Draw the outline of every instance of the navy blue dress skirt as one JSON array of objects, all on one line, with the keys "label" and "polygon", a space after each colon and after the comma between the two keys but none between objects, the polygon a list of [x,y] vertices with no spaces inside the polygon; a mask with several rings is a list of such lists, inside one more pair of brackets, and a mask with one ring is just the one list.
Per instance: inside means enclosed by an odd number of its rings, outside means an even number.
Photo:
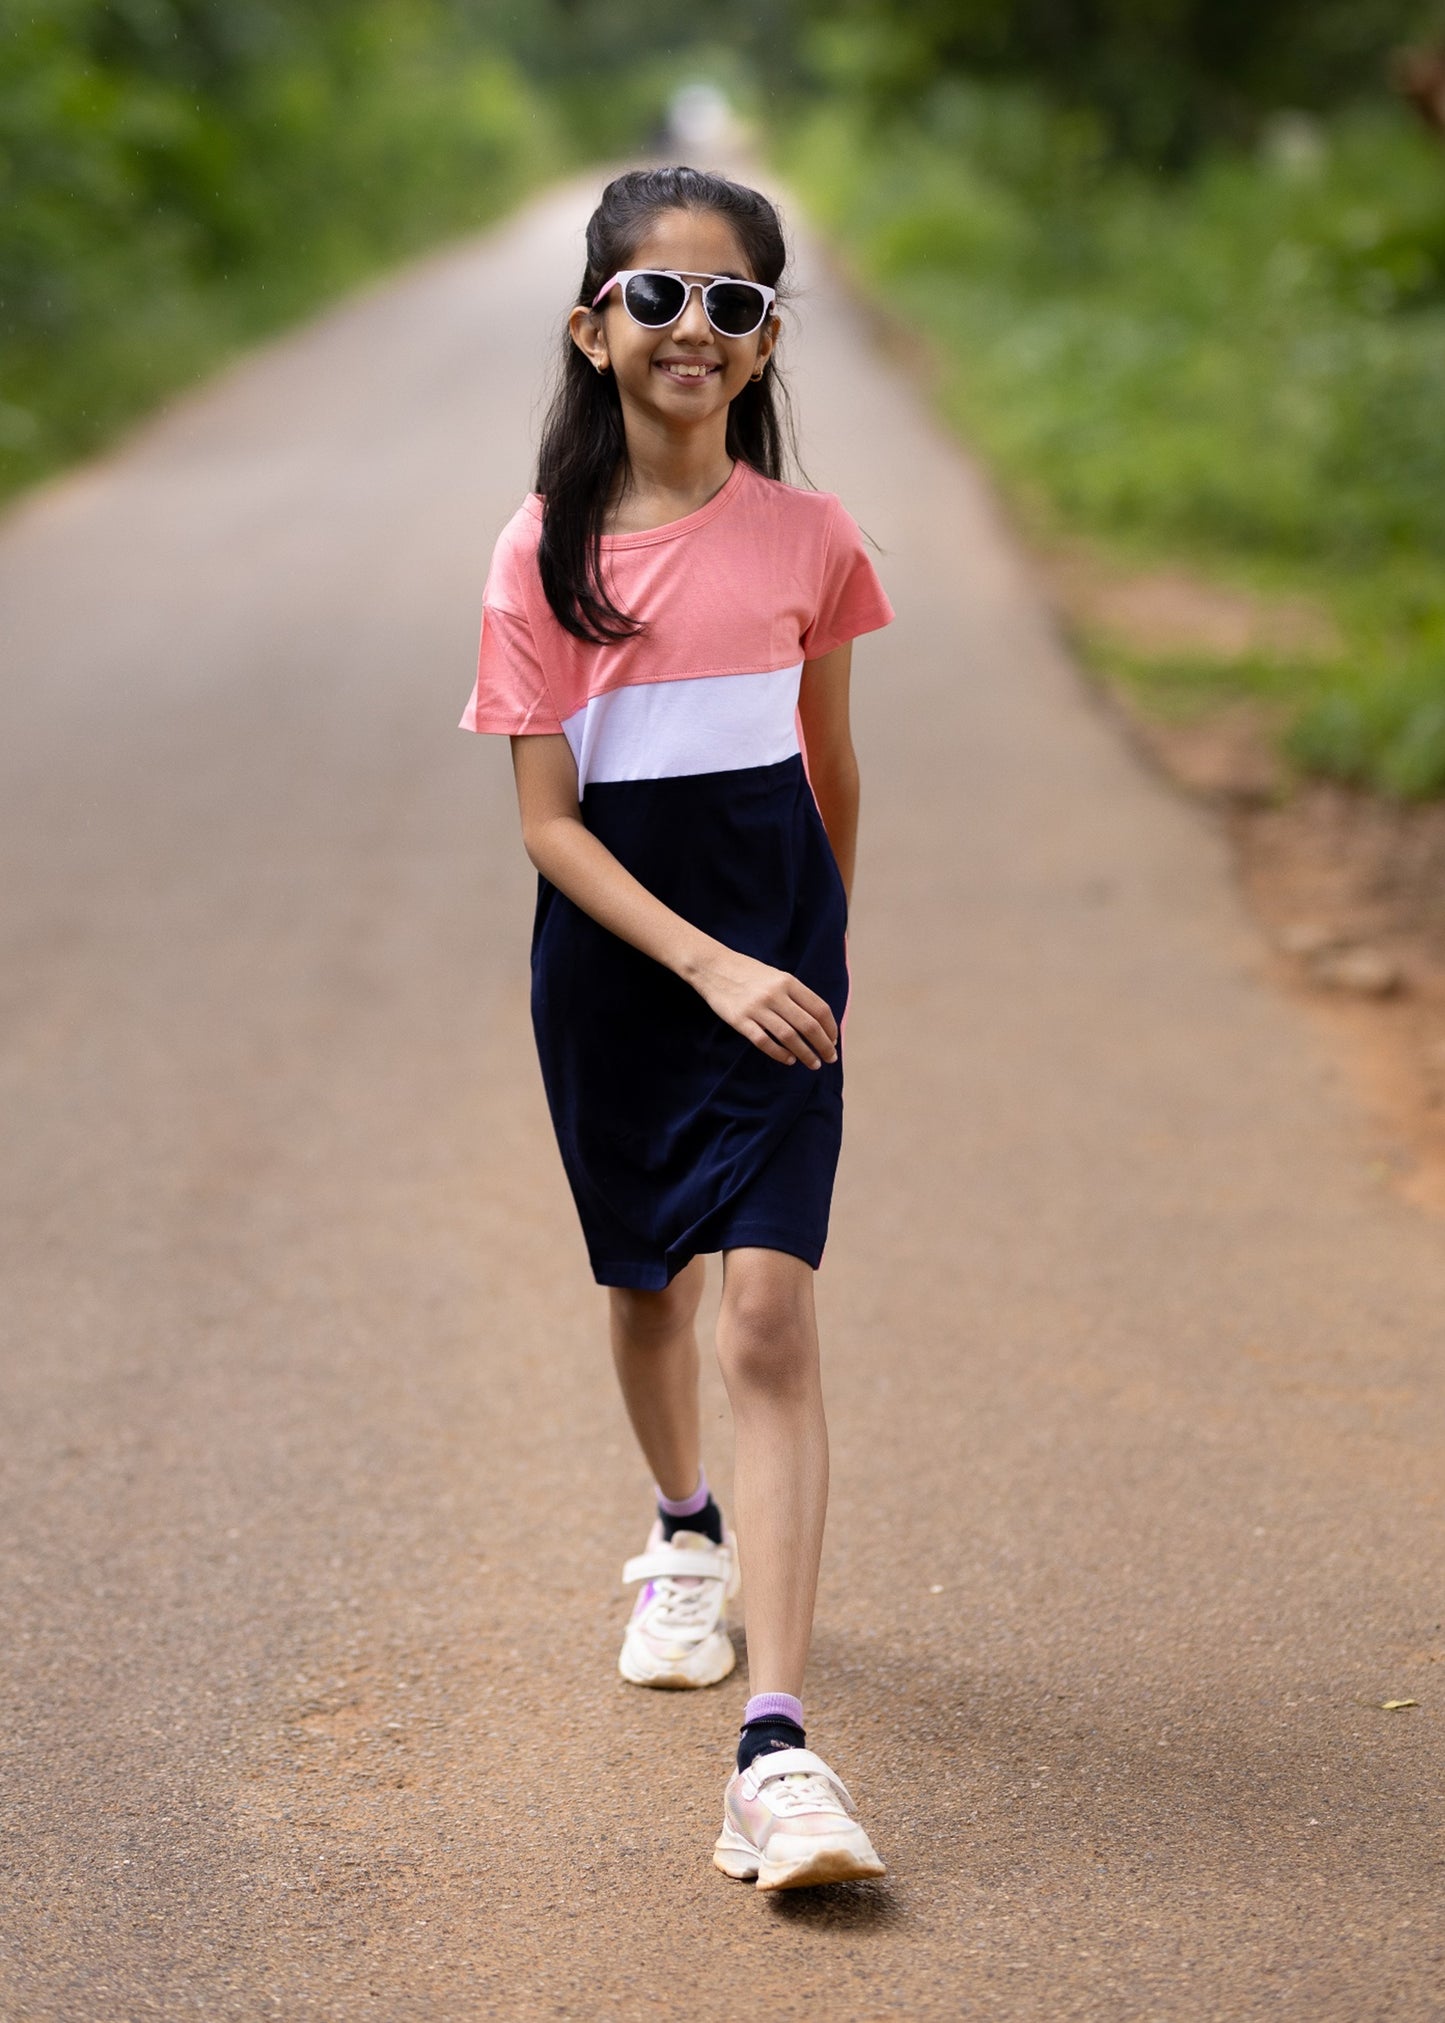
[{"label": "navy blue dress skirt", "polygon": [[[842,1131],[843,1059],[816,1068],[775,1061],[720,1018],[690,985],[594,920],[540,873],[531,947],[531,1010],[546,1096],[597,1282],[659,1290],[694,1256],[744,1244],[777,1248],[817,1266],[823,1253]],[[849,991],[845,887],[799,752],[774,763],[670,777],[588,782],[581,798],[582,821],[656,897],[718,941],[793,974],[826,1000],[841,1026]]]}]

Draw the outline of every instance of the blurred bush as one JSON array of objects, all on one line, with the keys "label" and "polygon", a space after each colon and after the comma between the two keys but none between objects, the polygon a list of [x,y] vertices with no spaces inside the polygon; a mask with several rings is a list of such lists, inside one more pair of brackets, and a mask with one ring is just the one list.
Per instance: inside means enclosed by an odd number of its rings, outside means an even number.
[{"label": "blurred bush", "polygon": [[[1263,122],[1251,146],[1208,148],[1185,174],[1152,175],[1118,155],[1098,111],[1052,103],[1030,87],[939,81],[907,116],[880,124],[875,107],[859,99],[828,98],[778,136],[779,161],[876,293],[933,341],[946,408],[1007,478],[1022,509],[1042,526],[1086,531],[1138,559],[1185,558],[1258,589],[1303,590],[1329,604],[1348,647],[1339,663],[1308,656],[1272,668],[1268,685],[1296,705],[1289,746],[1301,763],[1404,793],[1445,792],[1445,426],[1445,150],[1387,102],[1312,119],[1296,112]],[[1261,670],[1240,663],[1238,687],[1256,690]]]},{"label": "blurred bush", "polygon": [[0,488],[9,490],[107,438],[117,424],[228,353],[396,256],[490,217],[567,156],[555,112],[502,47],[440,0],[358,0],[350,6],[273,0],[44,0],[11,12],[0,48]]},{"label": "blurred bush", "polygon": [[1211,143],[1252,138],[1261,118],[1284,106],[1317,111],[1343,106],[1379,90],[1384,56],[1398,43],[1431,36],[1443,27],[1438,0],[801,0],[800,61],[835,94],[848,97],[879,121],[918,107],[942,77],[1031,84],[1057,106],[1086,108],[1111,155],[1158,167],[1184,167]]}]

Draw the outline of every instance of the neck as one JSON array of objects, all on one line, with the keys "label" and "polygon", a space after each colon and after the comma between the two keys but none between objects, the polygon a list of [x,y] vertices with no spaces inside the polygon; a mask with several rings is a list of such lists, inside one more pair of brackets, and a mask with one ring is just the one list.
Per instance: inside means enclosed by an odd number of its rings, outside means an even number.
[{"label": "neck", "polygon": [[[640,515],[660,522],[682,516],[706,503],[726,483],[733,463],[726,448],[726,411],[710,418],[706,425],[673,430],[655,417],[624,411],[629,470],[626,493],[626,515],[629,520]],[[620,470],[614,485],[612,504],[616,506],[622,498],[623,474]]]}]

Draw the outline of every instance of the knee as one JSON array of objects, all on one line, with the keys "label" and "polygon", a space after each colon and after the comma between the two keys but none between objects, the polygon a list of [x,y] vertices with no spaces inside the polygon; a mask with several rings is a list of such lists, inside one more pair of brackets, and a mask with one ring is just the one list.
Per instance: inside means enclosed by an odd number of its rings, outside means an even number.
[{"label": "knee", "polygon": [[818,1359],[816,1333],[805,1305],[790,1289],[755,1286],[740,1289],[723,1303],[718,1326],[718,1355],[725,1382],[732,1397],[753,1395],[780,1399],[795,1397],[809,1390],[817,1381]]}]

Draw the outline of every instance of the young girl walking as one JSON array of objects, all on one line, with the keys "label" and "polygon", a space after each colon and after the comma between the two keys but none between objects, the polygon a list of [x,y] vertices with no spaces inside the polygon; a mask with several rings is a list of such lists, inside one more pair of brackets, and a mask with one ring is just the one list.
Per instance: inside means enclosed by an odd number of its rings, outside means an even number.
[{"label": "young girl walking", "polygon": [[[840,1776],[806,1744],[802,1698],[826,1508],[828,1460],[812,1282],[823,1253],[842,1128],[842,1025],[849,989],[845,942],[860,793],[848,713],[851,640],[894,617],[853,520],[836,497],[785,483],[775,352],[785,249],[779,216],[763,195],[718,175],[672,166],[631,171],[610,182],[588,226],[586,269],[564,336],[561,380],[543,432],[535,488],[499,536],[486,583],[477,681],[461,727],[510,735],[524,846],[539,875],[531,951],[533,1023],[547,1100],[596,1281],[609,1289],[611,1347],[627,1411],[656,1485],[658,1510],[644,1552],[624,1567],[624,1581],[642,1583],[618,1660],[623,1677],[644,1688],[706,1688],[734,1669],[723,1614],[744,1570],[750,1686],[714,1860],[726,1874],[774,1890],[884,1873]],[[735,1538],[701,1469],[696,1318],[709,1252],[724,1260],[716,1349],[736,1422]]]}]

